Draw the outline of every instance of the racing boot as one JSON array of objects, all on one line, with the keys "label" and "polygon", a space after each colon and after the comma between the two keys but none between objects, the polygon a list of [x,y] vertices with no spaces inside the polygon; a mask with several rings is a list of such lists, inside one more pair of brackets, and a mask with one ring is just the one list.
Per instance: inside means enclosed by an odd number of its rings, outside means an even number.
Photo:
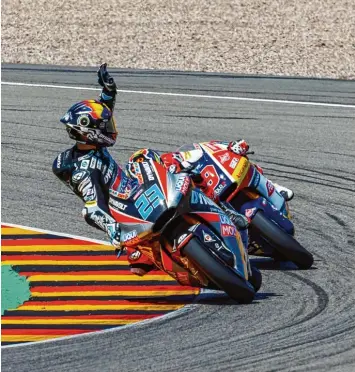
[{"label": "racing boot", "polygon": [[244,246],[246,251],[248,250],[249,241],[248,234],[249,221],[247,217],[241,214],[234,210],[230,203],[226,202],[220,202],[220,204],[222,208],[227,215],[237,228],[239,232]]},{"label": "racing boot", "polygon": [[274,183],[275,189],[283,196],[286,201],[288,201],[292,200],[294,196],[294,192],[292,190],[278,184]]},{"label": "racing boot", "polygon": [[231,204],[225,201],[221,202],[220,201],[220,206],[237,228],[239,230],[245,230],[248,228],[249,224],[248,218],[239,213],[233,208]]}]

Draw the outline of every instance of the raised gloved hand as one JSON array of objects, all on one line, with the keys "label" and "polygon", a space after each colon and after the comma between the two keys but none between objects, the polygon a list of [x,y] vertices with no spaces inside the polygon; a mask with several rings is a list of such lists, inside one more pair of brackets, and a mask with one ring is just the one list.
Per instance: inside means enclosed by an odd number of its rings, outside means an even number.
[{"label": "raised gloved hand", "polygon": [[249,145],[248,144],[244,139],[240,139],[240,140],[230,142],[228,146],[228,150],[240,155],[246,155],[249,149]]},{"label": "raised gloved hand", "polygon": [[111,244],[113,245],[116,250],[121,250],[122,248],[120,240],[121,234],[121,229],[119,223],[111,223],[106,225],[107,227],[107,232],[109,236]]},{"label": "raised gloved hand", "polygon": [[103,87],[109,91],[114,91],[117,89],[116,84],[113,78],[108,72],[107,69],[107,64],[105,63],[101,65],[100,66],[97,72],[98,74],[98,83]]}]

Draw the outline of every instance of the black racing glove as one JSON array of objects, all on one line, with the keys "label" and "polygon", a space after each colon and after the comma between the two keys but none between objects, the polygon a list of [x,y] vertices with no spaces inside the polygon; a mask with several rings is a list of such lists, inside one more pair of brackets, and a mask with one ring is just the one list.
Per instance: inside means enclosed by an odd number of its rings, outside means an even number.
[{"label": "black racing glove", "polygon": [[101,64],[97,72],[98,74],[98,83],[109,92],[116,91],[117,87],[115,82],[113,78],[108,72],[107,69],[107,63],[102,63],[104,64]]},{"label": "black racing glove", "polygon": [[244,230],[248,228],[249,226],[249,222],[247,218],[243,215],[239,213],[227,202],[220,202],[221,207],[227,215],[237,228],[239,230]]}]

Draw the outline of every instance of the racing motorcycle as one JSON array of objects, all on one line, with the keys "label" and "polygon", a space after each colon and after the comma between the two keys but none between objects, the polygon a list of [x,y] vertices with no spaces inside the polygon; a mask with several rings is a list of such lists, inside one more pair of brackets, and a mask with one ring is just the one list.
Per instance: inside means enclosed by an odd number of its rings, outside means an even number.
[{"label": "racing motorcycle", "polygon": [[[271,257],[278,261],[291,261],[301,269],[309,269],[313,263],[313,257],[294,237],[294,226],[292,222],[287,203],[281,194],[277,193],[270,181],[266,185],[269,196],[273,194],[274,205],[266,199],[253,187],[259,182],[260,174],[256,166],[246,156],[238,155],[227,149],[227,145],[222,142],[204,142],[204,143],[182,146],[178,151],[189,151],[199,148],[203,153],[198,165],[191,171],[196,184],[203,183],[205,192],[208,196],[214,193],[218,195],[220,200],[229,202],[235,210],[249,218],[251,222],[249,230],[249,254],[260,256]],[[246,155],[254,153],[250,152]]]},{"label": "racing motorcycle", "polygon": [[130,172],[138,181],[137,185],[127,198],[118,197],[118,193],[111,189],[109,204],[111,214],[121,224],[121,246],[134,248],[153,259],[157,267],[164,271],[176,279],[182,284],[195,285],[201,287],[219,289],[224,291],[232,298],[241,303],[249,303],[253,301],[256,292],[261,286],[261,273],[255,268],[250,267],[248,256],[237,230],[226,214],[210,199],[194,186],[188,173],[172,174],[156,158],[156,160],[148,159],[130,164]]}]

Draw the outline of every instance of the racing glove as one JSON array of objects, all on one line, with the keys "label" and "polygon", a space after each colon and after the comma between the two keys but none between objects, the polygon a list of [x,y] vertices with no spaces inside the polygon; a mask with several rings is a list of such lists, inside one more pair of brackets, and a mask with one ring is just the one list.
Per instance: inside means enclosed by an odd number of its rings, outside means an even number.
[{"label": "racing glove", "polygon": [[97,72],[98,74],[98,81],[99,85],[106,89],[108,92],[116,91],[117,87],[115,82],[113,78],[108,72],[107,69],[107,63],[102,63],[104,64],[101,64]]},{"label": "racing glove", "polygon": [[168,170],[170,173],[174,173],[187,172],[192,169],[193,169],[194,166],[189,162],[183,159],[183,158],[180,153],[169,153],[161,155],[161,158],[165,166]]},{"label": "racing glove", "polygon": [[240,155],[246,155],[249,149],[249,145],[248,144],[244,139],[240,139],[240,140],[230,142],[228,146],[228,150]]},{"label": "racing glove", "polygon": [[249,220],[243,215],[234,210],[232,206],[227,202],[223,201],[224,202],[220,202],[220,206],[230,219],[237,228],[239,231],[244,230],[246,230],[249,226]]}]

